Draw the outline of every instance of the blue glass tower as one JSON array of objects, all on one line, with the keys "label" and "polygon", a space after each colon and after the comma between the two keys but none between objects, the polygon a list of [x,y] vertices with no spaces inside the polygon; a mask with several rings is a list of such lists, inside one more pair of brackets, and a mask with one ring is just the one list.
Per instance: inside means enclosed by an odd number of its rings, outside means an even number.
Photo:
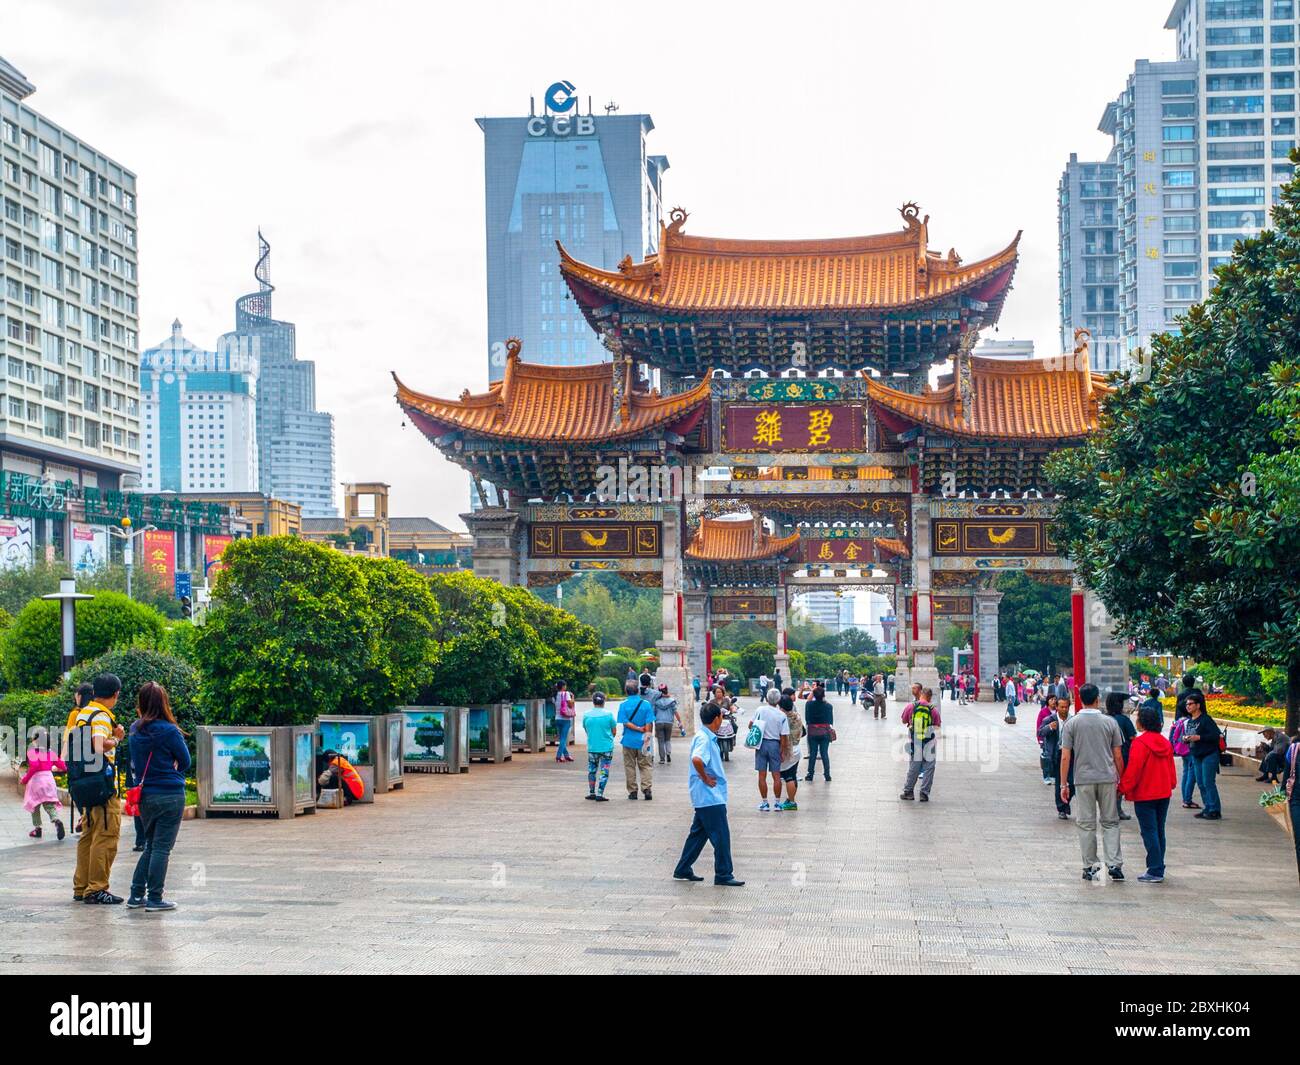
[{"label": "blue glass tower", "polygon": [[259,289],[236,300],[236,330],[221,337],[221,345],[249,351],[260,363],[257,391],[256,424],[260,492],[271,497],[299,503],[304,517],[333,517],[337,513],[334,502],[334,440],[332,415],[315,410],[315,362],[296,358],[296,331],[293,323],[275,320],[272,315],[273,286],[269,279],[269,245],[258,231],[259,257],[254,271]]},{"label": "blue glass tower", "polygon": [[646,137],[655,127],[649,115],[578,114],[571,95],[565,112],[522,117],[477,119],[485,138],[489,380],[499,379],[504,373],[504,341],[515,335],[523,340],[523,359],[555,365],[580,365],[601,361],[606,353],[582,317],[558,273],[557,240],[582,261],[613,268],[628,254],[635,262],[656,251],[662,212],[661,180],[669,164],[665,156],[647,154]]}]

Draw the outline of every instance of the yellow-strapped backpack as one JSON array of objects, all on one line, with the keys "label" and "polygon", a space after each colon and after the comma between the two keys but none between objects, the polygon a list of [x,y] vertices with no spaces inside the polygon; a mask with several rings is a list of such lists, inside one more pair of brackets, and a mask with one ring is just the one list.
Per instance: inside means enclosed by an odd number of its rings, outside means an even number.
[{"label": "yellow-strapped backpack", "polygon": [[934,720],[934,709],[932,705],[924,702],[919,702],[914,705],[910,724],[913,741],[924,745],[929,739]]}]

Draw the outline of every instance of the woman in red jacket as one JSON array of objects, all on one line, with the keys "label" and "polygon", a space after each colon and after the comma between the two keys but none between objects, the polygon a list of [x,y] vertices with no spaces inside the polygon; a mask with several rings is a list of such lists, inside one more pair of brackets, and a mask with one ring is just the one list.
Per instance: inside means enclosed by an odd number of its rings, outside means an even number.
[{"label": "woman in red jacket", "polygon": [[1159,883],[1163,881],[1165,868],[1165,826],[1171,793],[1177,782],[1172,745],[1160,732],[1159,715],[1153,707],[1143,706],[1138,711],[1139,734],[1132,740],[1129,760],[1119,785],[1120,795],[1132,801],[1146,850],[1147,871],[1136,879],[1143,883]]}]

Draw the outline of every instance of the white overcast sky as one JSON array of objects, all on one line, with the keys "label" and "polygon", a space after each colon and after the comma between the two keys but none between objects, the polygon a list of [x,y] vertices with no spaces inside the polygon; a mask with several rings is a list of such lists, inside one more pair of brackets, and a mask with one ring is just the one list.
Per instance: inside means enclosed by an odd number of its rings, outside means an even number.
[{"label": "white overcast sky", "polygon": [[189,339],[207,348],[233,324],[233,300],[251,289],[257,226],[271,241],[276,316],[297,323],[299,356],[316,361],[318,406],[335,414],[337,480],[388,480],[393,515],[427,515],[456,529],[468,504],[467,478],[410,426],[403,430],[388,371],[423,391],[451,397],[487,385],[482,136],[473,118],[523,114],[554,80],[571,80],[582,99],[653,115],[650,151],[669,156],[664,205],[687,207],[691,232],[718,236],[817,237],[890,231],[901,224],[895,208],[914,199],[929,216],[932,245],[972,260],[1000,249],[1022,228],[1021,261],[997,338],[1032,339],[1043,355],[1058,351],[1056,187],[1068,154],[1102,159],[1110,144],[1095,126],[1138,58],[1173,59],[1174,35],[1162,28],[1172,0],[937,0],[779,3],[561,2],[442,4],[412,0],[0,0],[0,52],[38,86],[29,104],[136,172],[139,182],[141,343],[156,344],[179,316]]}]

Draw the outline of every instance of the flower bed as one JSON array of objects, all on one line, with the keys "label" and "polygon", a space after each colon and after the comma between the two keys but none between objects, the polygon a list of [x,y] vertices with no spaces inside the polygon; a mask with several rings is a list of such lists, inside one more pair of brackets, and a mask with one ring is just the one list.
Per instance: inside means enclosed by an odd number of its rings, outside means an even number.
[{"label": "flower bed", "polygon": [[[1229,701],[1226,705],[1221,700],[1209,695],[1207,701],[1214,717],[1248,724],[1279,727],[1285,724],[1286,706],[1261,706]],[[1172,712],[1176,705],[1176,700],[1172,698],[1160,700],[1168,712]],[[1229,697],[1230,700],[1238,697]]]}]

